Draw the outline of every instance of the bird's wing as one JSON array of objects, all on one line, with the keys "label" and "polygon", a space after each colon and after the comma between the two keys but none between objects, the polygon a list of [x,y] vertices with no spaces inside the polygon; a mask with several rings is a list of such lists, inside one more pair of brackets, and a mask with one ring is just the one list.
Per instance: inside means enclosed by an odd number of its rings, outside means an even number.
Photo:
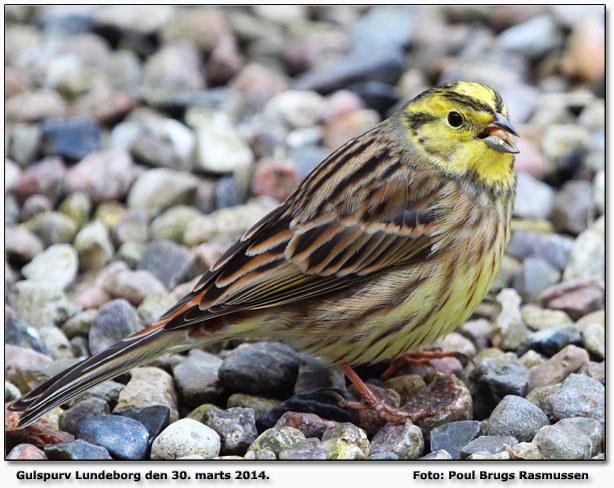
[{"label": "bird's wing", "polygon": [[[408,164],[381,147],[360,147],[354,158],[348,157],[355,145],[361,145],[359,137],[329,157],[298,189],[286,202],[263,218],[243,235],[201,279],[191,292],[163,316],[166,329],[175,329],[231,313],[273,307],[323,295],[349,287],[393,266],[429,258],[435,251],[435,245],[443,233],[441,204],[451,189],[434,174],[408,170]],[[332,177],[328,172],[342,159],[349,167]]]}]

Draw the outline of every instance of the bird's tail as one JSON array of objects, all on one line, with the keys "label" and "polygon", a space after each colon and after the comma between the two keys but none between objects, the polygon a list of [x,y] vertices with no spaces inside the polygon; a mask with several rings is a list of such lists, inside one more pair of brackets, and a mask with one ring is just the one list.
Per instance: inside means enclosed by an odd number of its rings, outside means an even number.
[{"label": "bird's tail", "polygon": [[23,428],[30,424],[47,411],[65,402],[91,387],[106,380],[110,379],[130,369],[152,360],[164,352],[184,350],[194,345],[183,330],[168,330],[163,327],[164,324],[156,324],[115,344],[95,355],[70,367],[47,381],[9,405],[9,409],[13,411],[22,412],[18,427]]}]

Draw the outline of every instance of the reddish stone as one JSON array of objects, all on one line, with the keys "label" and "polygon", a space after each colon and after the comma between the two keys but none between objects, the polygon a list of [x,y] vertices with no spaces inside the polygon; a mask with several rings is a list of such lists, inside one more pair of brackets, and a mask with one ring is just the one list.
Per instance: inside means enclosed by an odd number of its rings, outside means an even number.
[{"label": "reddish stone", "polygon": [[[359,420],[358,425],[364,429],[370,437],[378,431],[386,424],[386,420],[382,419],[377,412],[371,409],[359,409],[358,414]],[[367,386],[375,396],[385,404],[398,408],[400,404],[400,396],[395,390],[383,388],[368,384]],[[357,399],[362,400],[362,397],[354,385],[351,385],[348,389]]]},{"label": "reddish stone", "polygon": [[595,276],[589,276],[561,283],[550,287],[543,292],[539,298],[540,302],[547,308],[565,311],[571,317],[576,320],[589,313],[604,308],[604,284],[603,279]]},{"label": "reddish stone", "polygon": [[51,202],[55,202],[63,193],[64,189],[64,181],[66,174],[66,168],[61,158],[57,157],[49,157],[31,166],[20,174],[9,190],[22,205],[30,196],[37,194],[46,196]]},{"label": "reddish stone", "polygon": [[280,202],[286,199],[296,188],[300,182],[300,178],[295,167],[291,164],[287,162],[281,162],[272,161],[259,164],[253,179],[252,186],[252,195],[257,196],[265,195],[271,197]]},{"label": "reddish stone", "polygon": [[48,459],[44,452],[35,446],[31,444],[17,444],[7,455],[5,460],[46,460]]},{"label": "reddish stone", "polygon": [[295,428],[299,430],[308,438],[314,437],[321,438],[324,431],[330,422],[313,413],[307,413],[288,411],[283,414],[276,423],[276,427],[286,426]]}]

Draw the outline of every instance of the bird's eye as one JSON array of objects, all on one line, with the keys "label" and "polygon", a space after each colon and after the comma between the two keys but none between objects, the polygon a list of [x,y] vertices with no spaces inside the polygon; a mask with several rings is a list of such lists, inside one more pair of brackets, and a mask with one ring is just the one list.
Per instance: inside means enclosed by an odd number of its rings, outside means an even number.
[{"label": "bird's eye", "polygon": [[453,111],[448,114],[448,123],[453,127],[459,127],[461,126],[463,121],[462,116],[458,113],[454,111]]}]

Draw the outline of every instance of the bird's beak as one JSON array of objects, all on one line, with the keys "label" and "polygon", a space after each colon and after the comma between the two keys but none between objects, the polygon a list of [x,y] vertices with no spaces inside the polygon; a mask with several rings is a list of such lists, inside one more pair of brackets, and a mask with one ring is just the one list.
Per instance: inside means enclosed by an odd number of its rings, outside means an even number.
[{"label": "bird's beak", "polygon": [[519,153],[519,151],[514,144],[514,140],[512,136],[520,136],[508,120],[502,114],[497,114],[493,120],[477,137],[482,140],[491,148],[501,152],[512,153]]}]

